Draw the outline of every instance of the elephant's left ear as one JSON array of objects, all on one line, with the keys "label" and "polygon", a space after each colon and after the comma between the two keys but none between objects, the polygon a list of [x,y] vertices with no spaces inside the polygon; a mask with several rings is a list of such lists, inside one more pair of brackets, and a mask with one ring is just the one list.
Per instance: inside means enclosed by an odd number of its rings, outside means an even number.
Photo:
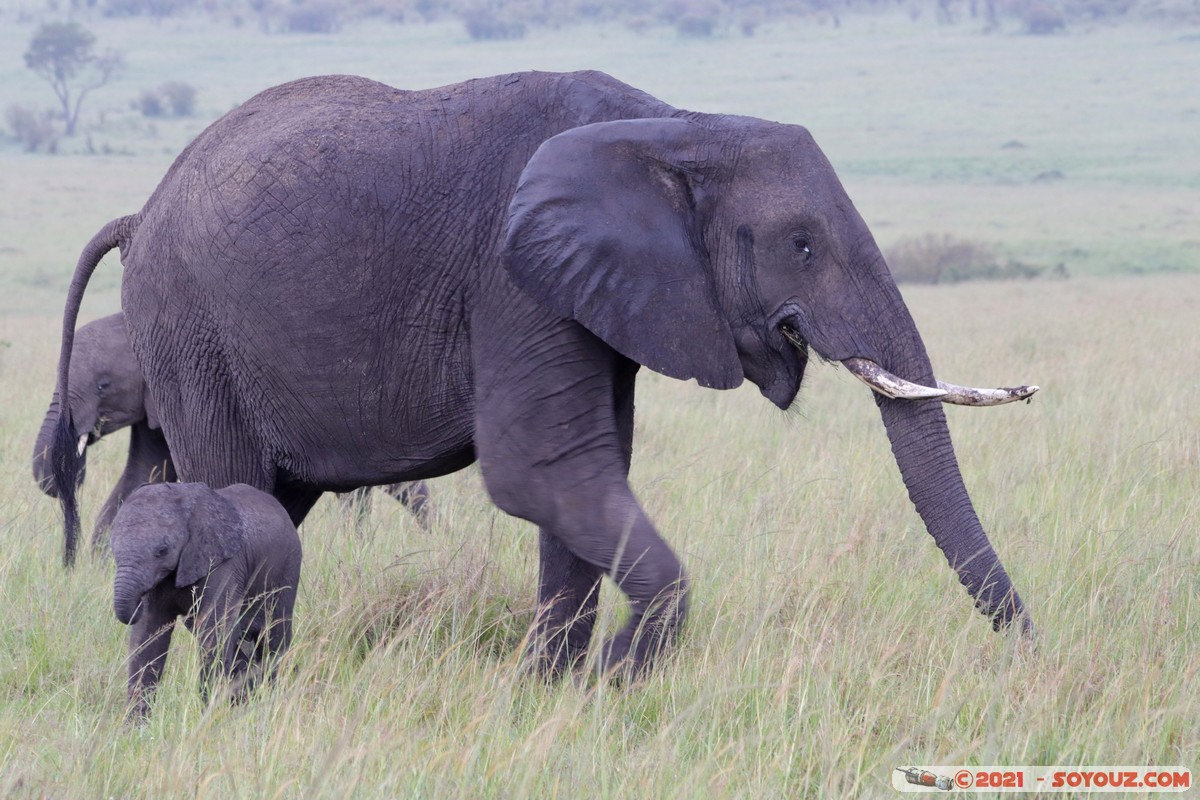
[{"label": "elephant's left ear", "polygon": [[705,128],[685,120],[666,118],[597,123],[570,130],[545,141],[526,165],[510,206],[503,259],[513,282],[559,316],[574,319],[625,356],[656,371],[678,379],[696,378],[701,385],[723,389],[738,386],[744,378],[730,326],[720,309],[702,233],[703,180],[698,170],[708,138]]},{"label": "elephant's left ear", "polygon": [[187,522],[187,539],[181,549],[179,563],[176,572],[176,586],[181,587],[192,586],[207,576],[213,568],[236,555],[245,545],[245,532],[242,518],[232,503],[224,496],[201,484],[179,485],[197,488],[199,494],[192,506]]}]

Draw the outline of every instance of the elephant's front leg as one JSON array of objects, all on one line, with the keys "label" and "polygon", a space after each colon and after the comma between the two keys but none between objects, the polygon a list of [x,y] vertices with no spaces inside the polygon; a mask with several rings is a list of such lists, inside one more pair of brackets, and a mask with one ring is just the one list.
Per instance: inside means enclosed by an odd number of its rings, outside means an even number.
[{"label": "elephant's front leg", "polygon": [[127,710],[130,718],[141,719],[149,713],[149,704],[165,666],[176,618],[174,613],[157,606],[144,609],[140,617],[131,627],[129,642],[129,661],[127,694],[128,702]]},{"label": "elephant's front leg", "polygon": [[[548,648],[541,661],[552,669],[560,669],[584,651],[594,617],[596,579],[607,571],[630,600],[633,618],[605,648],[602,668],[629,667],[636,671],[653,660],[662,647],[673,639],[685,611],[686,583],[682,565],[642,510],[627,483],[632,425],[632,381],[636,367],[574,322],[531,319],[526,330],[519,321],[488,324],[478,340],[500,351],[476,358],[479,386],[477,428],[477,447],[485,482],[495,502],[508,512],[538,524],[542,532],[539,640]],[[545,362],[522,350],[545,350]]]},{"label": "elephant's front leg", "polygon": [[538,670],[549,677],[557,677],[577,665],[587,652],[594,626],[603,570],[578,557],[549,530],[542,527],[539,531],[539,578],[538,613],[530,655]]},{"label": "elephant's front leg", "polygon": [[244,581],[238,581],[213,573],[199,602],[194,630],[201,649],[200,697],[207,704],[214,686],[221,677],[230,678],[235,674],[239,662],[241,641],[240,601],[244,592]]},{"label": "elephant's front leg", "polygon": [[92,535],[92,545],[95,550],[101,548],[117,512],[127,496],[144,483],[175,482],[176,474],[165,437],[160,429],[151,429],[146,420],[131,425],[128,457],[122,476],[114,487],[98,515]]},{"label": "elephant's front leg", "polygon": [[[603,570],[578,557],[551,532],[544,528],[539,530],[539,616],[534,645],[537,650],[535,656],[542,671],[554,677],[574,667],[586,653],[593,632]],[[633,362],[618,362],[613,388],[613,410],[624,471],[627,477],[631,465],[634,418],[635,381],[638,365]]]},{"label": "elephant's front leg", "polygon": [[244,631],[236,656],[236,661],[230,674],[234,701],[242,702],[253,693],[260,684],[273,679],[279,658],[290,645],[292,634],[292,615],[296,592],[294,586],[286,586],[256,601],[252,624],[243,626]]}]

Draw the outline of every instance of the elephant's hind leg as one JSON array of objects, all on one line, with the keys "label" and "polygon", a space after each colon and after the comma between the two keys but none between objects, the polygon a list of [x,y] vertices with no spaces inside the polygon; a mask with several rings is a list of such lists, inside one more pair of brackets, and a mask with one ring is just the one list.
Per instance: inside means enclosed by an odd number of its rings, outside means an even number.
[{"label": "elephant's hind leg", "polygon": [[[199,304],[165,322],[154,313],[184,302],[152,295],[132,304],[130,298],[123,299],[131,342],[144,372],[152,406],[157,410],[177,477],[184,482],[202,482],[217,490],[240,482],[271,493],[277,479],[276,470],[254,420],[264,415],[245,405],[245,397],[240,397],[232,368],[222,350],[219,326]],[[162,266],[163,275],[189,271],[186,264],[169,263]]]}]

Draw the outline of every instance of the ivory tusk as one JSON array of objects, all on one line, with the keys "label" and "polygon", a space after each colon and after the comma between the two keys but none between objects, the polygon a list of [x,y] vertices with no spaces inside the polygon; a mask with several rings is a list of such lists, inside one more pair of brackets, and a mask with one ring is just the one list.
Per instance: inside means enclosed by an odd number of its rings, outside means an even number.
[{"label": "ivory tusk", "polygon": [[948,390],[943,388],[933,388],[916,384],[898,377],[884,369],[876,363],[868,359],[854,357],[846,359],[842,362],[850,372],[879,394],[894,399],[923,399],[942,398],[948,394]]},{"label": "ivory tusk", "polygon": [[936,385],[947,393],[941,398],[942,402],[959,405],[976,406],[994,406],[1027,399],[1039,390],[1038,385],[1009,388],[983,389],[959,386],[938,381]]},{"label": "ivory tusk", "polygon": [[939,399],[943,402],[957,405],[976,406],[994,406],[1028,399],[1039,390],[1039,386],[1022,386],[1010,388],[985,389],[960,386],[937,380],[937,389],[913,383],[892,374],[871,360],[862,358],[849,358],[842,362],[849,371],[881,395],[896,399]]},{"label": "ivory tusk", "polygon": [[78,441],[77,450],[77,455],[82,456],[87,446],[88,438],[88,434],[84,433],[86,434],[81,435]]}]

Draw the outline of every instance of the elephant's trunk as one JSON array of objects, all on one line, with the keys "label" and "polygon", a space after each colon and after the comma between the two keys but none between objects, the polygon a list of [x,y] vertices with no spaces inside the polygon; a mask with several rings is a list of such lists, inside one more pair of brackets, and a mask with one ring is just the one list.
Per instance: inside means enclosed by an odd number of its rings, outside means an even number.
[{"label": "elephant's trunk", "polygon": [[1023,610],[1023,605],[979,521],[962,479],[942,408],[938,402],[891,399],[876,395],[894,455],[910,497],[928,530],[982,613],[992,619],[995,628],[1010,624]]},{"label": "elephant's trunk", "polygon": [[114,583],[114,611],[117,618],[121,623],[128,625],[134,623],[140,615],[143,601],[146,591],[141,581],[137,580],[132,568],[118,568]]},{"label": "elephant's trunk", "polygon": [[[58,499],[58,493],[54,479],[50,455],[56,429],[60,423],[61,407],[57,392],[51,402],[38,433],[33,452],[32,465],[33,476],[40,489],[48,496]],[[79,442],[75,446],[80,459],[76,484],[77,488],[83,484],[86,470],[86,455],[79,451]]]},{"label": "elephant's trunk", "polygon": [[32,462],[33,476],[40,489],[49,496],[57,498],[57,493],[52,474],[49,456],[53,441],[55,429],[58,425],[61,405],[57,393],[52,400],[39,431],[34,448]]},{"label": "elephant's trunk", "polygon": [[936,381],[922,338],[873,240],[867,233],[850,262],[856,264],[858,292],[846,292],[830,321],[818,326],[801,308],[781,325],[781,333],[802,349],[809,344],[824,357],[841,362],[875,391],[875,395],[898,467],[910,497],[927,528],[975,602],[977,608],[992,619],[997,629],[1021,617],[1023,628],[1030,627],[1020,599],[980,523],[966,489],[953,448],[941,402],[966,399],[992,404],[1028,397],[1037,387],[1023,387],[1017,390],[970,390]]},{"label": "elephant's trunk", "polygon": [[[943,397],[915,400],[888,397],[877,392],[875,396],[890,440],[892,451],[911,499],[928,530],[982,613],[991,618],[997,630],[1021,617],[1023,626],[1030,626],[1021,601],[979,521],[962,478],[942,406]],[[885,356],[888,370],[926,388],[938,385],[918,330],[889,277],[887,281],[894,295],[890,316],[879,333],[879,352]]]}]

